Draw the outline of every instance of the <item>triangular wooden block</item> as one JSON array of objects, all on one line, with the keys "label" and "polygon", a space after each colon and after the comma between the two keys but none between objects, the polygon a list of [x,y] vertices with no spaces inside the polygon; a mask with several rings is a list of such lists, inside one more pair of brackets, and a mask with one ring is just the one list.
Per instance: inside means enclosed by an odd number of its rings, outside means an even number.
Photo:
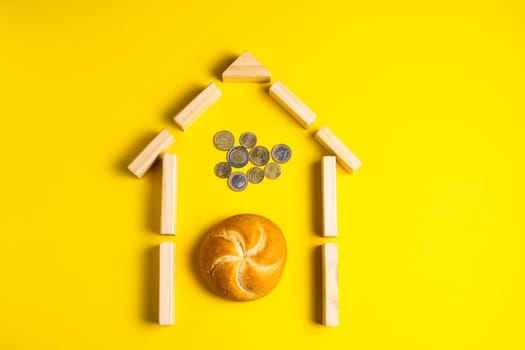
[{"label": "triangular wooden block", "polygon": [[271,73],[248,52],[246,51],[239,57],[223,72],[222,77],[223,82],[247,82],[266,83],[271,81]]}]

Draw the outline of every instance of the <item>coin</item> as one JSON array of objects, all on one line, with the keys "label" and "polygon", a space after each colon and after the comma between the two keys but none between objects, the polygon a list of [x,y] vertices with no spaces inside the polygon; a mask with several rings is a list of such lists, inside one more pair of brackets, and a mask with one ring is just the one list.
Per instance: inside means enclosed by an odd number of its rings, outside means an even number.
[{"label": "coin", "polygon": [[252,167],[254,168],[250,168],[247,173],[247,177],[249,182],[256,184],[261,183],[264,178],[264,172],[261,168],[257,167]]},{"label": "coin", "polygon": [[245,166],[248,162],[249,160],[249,154],[245,147],[241,146],[237,146],[230,149],[227,154],[227,160],[231,166],[237,168],[241,168]]},{"label": "coin", "polygon": [[250,159],[253,164],[257,166],[262,166],[268,163],[270,156],[269,152],[267,148],[263,146],[256,146],[250,153]]},{"label": "coin", "polygon": [[284,144],[276,144],[272,149],[271,154],[274,161],[278,163],[285,163],[290,159],[292,154],[291,151],[290,147]]},{"label": "coin", "polygon": [[242,134],[241,135],[239,140],[241,145],[247,148],[254,148],[257,142],[257,138],[255,134],[251,132],[245,132]]},{"label": "coin", "polygon": [[248,180],[245,174],[238,172],[234,172],[229,176],[228,181],[228,185],[232,190],[237,192],[242,191],[246,188],[248,184]]},{"label": "coin", "polygon": [[226,162],[221,162],[217,164],[216,163],[214,170],[216,176],[220,178],[228,178],[231,173],[231,169],[232,171],[230,164]]},{"label": "coin", "polygon": [[213,143],[216,148],[222,151],[227,151],[233,147],[235,141],[234,136],[231,132],[224,130],[223,130],[216,133],[213,138]]},{"label": "coin", "polygon": [[264,173],[266,177],[273,180],[273,179],[277,179],[281,174],[281,167],[276,163],[271,163],[267,165],[266,165],[264,169]]}]

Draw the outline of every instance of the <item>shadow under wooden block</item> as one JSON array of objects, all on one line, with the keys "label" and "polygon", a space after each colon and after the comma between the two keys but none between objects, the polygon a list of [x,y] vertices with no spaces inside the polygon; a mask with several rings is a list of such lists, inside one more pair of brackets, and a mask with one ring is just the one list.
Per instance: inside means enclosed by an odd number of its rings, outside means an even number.
[{"label": "shadow under wooden block", "polygon": [[142,301],[143,308],[142,313],[143,319],[147,322],[158,323],[159,309],[159,271],[160,267],[159,264],[160,254],[158,245],[147,247],[144,253],[143,260],[143,267],[142,290],[143,290],[142,297]]},{"label": "shadow under wooden block", "polygon": [[323,286],[322,273],[322,246],[320,245],[313,248],[311,254],[310,261],[311,259],[311,266],[310,270],[312,274],[311,279],[312,283],[311,290],[311,318],[314,323],[323,324],[323,295],[322,290]]},{"label": "shadow under wooden block", "polygon": [[146,196],[143,206],[148,213],[145,220],[147,229],[155,234],[159,234],[160,232],[161,205],[162,183],[162,163],[159,158],[150,170],[147,179],[149,185],[149,189]]},{"label": "shadow under wooden block", "polygon": [[215,65],[212,70],[212,74],[220,81],[222,82],[222,73],[237,59],[239,55],[232,54],[228,54]]},{"label": "shadow under wooden block", "polygon": [[312,183],[310,184],[311,198],[311,214],[310,214],[312,229],[318,236],[322,236],[323,229],[322,206],[322,170],[320,161],[315,161],[317,162],[312,163],[310,167]]}]

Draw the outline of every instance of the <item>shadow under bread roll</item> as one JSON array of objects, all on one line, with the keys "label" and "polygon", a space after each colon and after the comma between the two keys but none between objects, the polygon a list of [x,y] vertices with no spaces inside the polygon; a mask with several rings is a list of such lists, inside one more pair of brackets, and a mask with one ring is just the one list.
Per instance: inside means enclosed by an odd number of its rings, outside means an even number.
[{"label": "shadow under bread roll", "polygon": [[271,292],[277,285],[285,267],[287,252],[285,238],[278,226],[268,219],[262,216],[251,214],[241,214],[227,218],[211,229],[204,239],[200,248],[199,257],[199,263],[205,279],[215,293],[233,300],[242,301],[247,301],[260,298]]}]

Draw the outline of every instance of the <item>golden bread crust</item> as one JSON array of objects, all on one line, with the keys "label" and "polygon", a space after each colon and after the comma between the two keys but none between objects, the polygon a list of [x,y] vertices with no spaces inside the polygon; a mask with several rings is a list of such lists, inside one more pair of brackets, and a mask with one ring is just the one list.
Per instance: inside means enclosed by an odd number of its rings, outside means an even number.
[{"label": "golden bread crust", "polygon": [[246,301],[260,298],[272,291],[278,283],[283,272],[286,261],[287,253],[285,238],[278,226],[265,217],[253,214],[241,214],[227,218],[211,229],[204,239],[200,248],[199,258],[200,266],[205,279],[214,292],[233,300]]}]

